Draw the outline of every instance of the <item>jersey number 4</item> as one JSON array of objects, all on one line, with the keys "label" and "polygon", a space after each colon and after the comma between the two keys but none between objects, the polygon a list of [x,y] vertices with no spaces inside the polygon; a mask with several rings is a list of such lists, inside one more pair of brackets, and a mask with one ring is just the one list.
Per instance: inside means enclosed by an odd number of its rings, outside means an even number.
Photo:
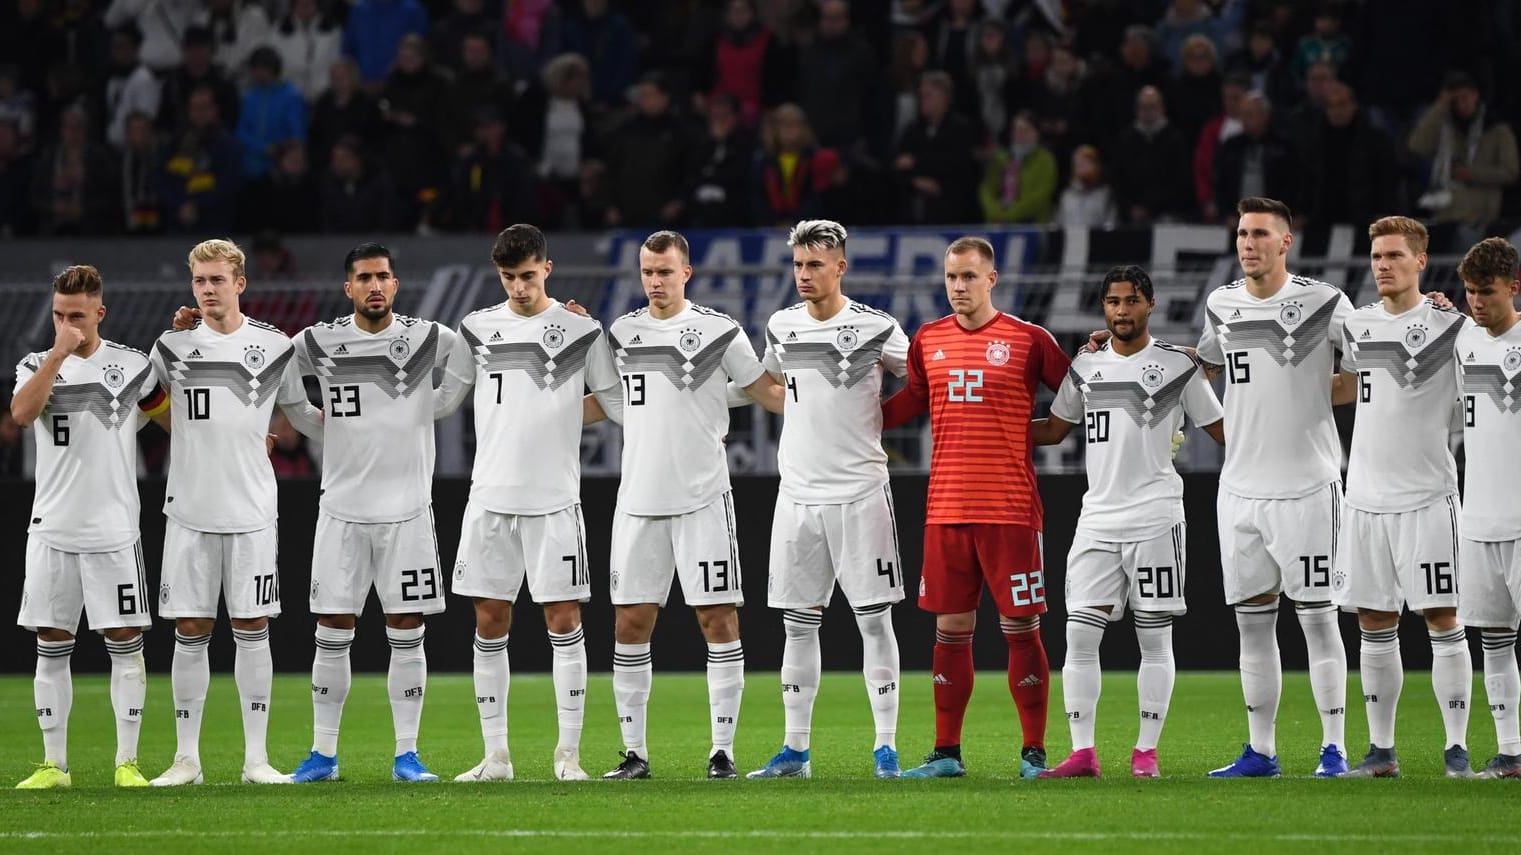
[{"label": "jersey number 4", "polygon": [[949,373],[950,377],[948,384],[948,400],[952,402],[979,402],[983,401],[980,391],[983,385],[983,369],[951,369]]}]

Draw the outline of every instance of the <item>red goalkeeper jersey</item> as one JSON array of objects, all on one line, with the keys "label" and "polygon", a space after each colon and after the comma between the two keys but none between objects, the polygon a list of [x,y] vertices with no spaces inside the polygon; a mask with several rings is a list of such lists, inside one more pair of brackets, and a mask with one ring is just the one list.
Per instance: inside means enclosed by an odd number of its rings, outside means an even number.
[{"label": "red goalkeeper jersey", "polygon": [[914,337],[908,356],[908,385],[884,403],[884,428],[897,426],[929,410],[933,442],[926,524],[992,523],[1021,525],[1041,531],[1044,519],[1033,466],[1029,430],[1038,384],[1057,390],[1071,362],[1046,329],[1001,312],[977,330],[966,330],[953,315],[922,326]]}]

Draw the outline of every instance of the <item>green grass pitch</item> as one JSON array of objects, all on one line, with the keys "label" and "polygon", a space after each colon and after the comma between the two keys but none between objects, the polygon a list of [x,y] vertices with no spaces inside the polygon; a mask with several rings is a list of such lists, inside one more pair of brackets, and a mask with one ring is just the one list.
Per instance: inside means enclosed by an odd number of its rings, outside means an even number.
[{"label": "green grass pitch", "polygon": [[[511,744],[518,780],[512,783],[404,785],[389,781],[392,733],[383,675],[356,675],[339,747],[344,781],[295,788],[235,785],[243,749],[232,676],[214,677],[201,744],[208,785],[174,790],[118,791],[110,787],[114,732],[104,675],[77,678],[70,734],[73,790],[0,793],[0,851],[147,852],[225,850],[242,843],[280,851],[365,852],[516,848],[560,852],[666,848],[747,851],[982,849],[1027,844],[1064,850],[1123,851],[1183,847],[1199,851],[1363,851],[1369,848],[1436,851],[1513,846],[1521,810],[1521,785],[1511,781],[1449,781],[1440,777],[1441,724],[1425,673],[1407,676],[1399,732],[1404,779],[1326,782],[1310,778],[1320,733],[1305,674],[1288,674],[1279,722],[1279,749],[1287,777],[1274,781],[1213,781],[1204,772],[1233,758],[1246,732],[1236,674],[1181,673],[1160,750],[1163,780],[1129,780],[1128,759],[1136,725],[1134,674],[1108,674],[1098,717],[1103,780],[1029,782],[1017,780],[1018,726],[1002,673],[980,673],[964,741],[969,777],[958,781],[877,781],[870,778],[871,717],[858,674],[827,673],[814,717],[813,781],[703,781],[708,740],[706,692],[702,674],[656,673],[650,723],[653,781],[562,783],[550,780],[556,718],[547,675],[515,675],[510,698]],[[433,771],[450,778],[479,760],[481,745],[469,675],[437,674],[430,679],[420,754]],[[0,765],[11,784],[28,774],[40,751],[28,677],[0,677]],[[761,765],[780,744],[782,713],[775,673],[749,674],[736,751],[742,771]],[[278,676],[269,738],[273,764],[287,771],[308,751],[311,719],[306,676]],[[616,764],[619,745],[608,677],[592,677],[582,763],[593,776]],[[167,672],[153,672],[142,740],[142,767],[150,777],[168,766],[174,745]],[[906,766],[915,762],[932,740],[932,707],[927,674],[905,674],[899,745]],[[1476,685],[1470,747],[1476,764],[1493,754],[1495,742],[1481,684]],[[1054,764],[1069,748],[1058,684],[1054,686],[1049,750]],[[1349,729],[1355,760],[1367,743],[1354,674]]]}]

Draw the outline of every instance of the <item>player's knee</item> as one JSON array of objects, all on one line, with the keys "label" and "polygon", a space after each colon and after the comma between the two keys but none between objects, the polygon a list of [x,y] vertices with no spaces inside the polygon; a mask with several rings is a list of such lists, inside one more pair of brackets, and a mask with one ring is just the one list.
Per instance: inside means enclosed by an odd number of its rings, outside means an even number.
[{"label": "player's knee", "polygon": [[659,611],[658,606],[648,605],[620,606],[616,608],[615,629],[615,641],[621,644],[644,644],[650,641]]},{"label": "player's knee", "polygon": [[718,605],[720,606],[700,607],[696,609],[699,625],[707,643],[728,643],[739,639],[739,622],[737,609],[732,605]]},{"label": "player's knee", "polygon": [[1358,622],[1360,629],[1372,631],[1383,630],[1397,627],[1399,620],[1399,614],[1390,612],[1365,609],[1358,609]]},{"label": "player's knee", "polygon": [[558,635],[563,635],[574,631],[580,624],[581,620],[579,603],[572,601],[545,604],[544,609],[545,622],[548,632]]},{"label": "player's knee", "polygon": [[[176,632],[180,635],[188,637],[195,637],[208,635],[213,632],[216,620],[208,618],[181,618],[176,621]],[[233,621],[233,627],[239,627],[239,621]]]},{"label": "player's knee", "polygon": [[421,628],[424,623],[422,614],[407,614],[391,615],[385,615],[387,629],[410,630]]},{"label": "player's knee", "polygon": [[976,623],[976,612],[967,612],[963,613],[938,615],[936,619],[936,628],[938,632],[956,633],[960,634],[971,633],[975,631]]},{"label": "player's knee", "polygon": [[1018,617],[1000,616],[1000,628],[1004,635],[1011,638],[1018,636],[1032,635],[1038,631],[1040,626],[1040,615],[1031,615],[1030,616]]},{"label": "player's knee", "polygon": [[1436,608],[1423,610],[1423,617],[1430,632],[1449,632],[1459,626],[1455,608]]},{"label": "player's knee", "polygon": [[1273,591],[1245,599],[1234,605],[1238,611],[1244,606],[1261,606],[1272,605],[1276,607],[1280,596],[1279,592]]},{"label": "player's knee", "polygon": [[141,629],[134,627],[122,627],[120,628],[113,628],[102,631],[102,635],[108,640],[114,642],[123,642],[130,641],[142,635]]},{"label": "player's knee", "polygon": [[355,615],[318,615],[318,624],[332,629],[347,630],[353,630],[357,623]]},{"label": "player's knee", "polygon": [[483,638],[494,639],[504,636],[511,630],[512,603],[506,601],[482,598],[475,598],[476,633]]},{"label": "player's knee", "polygon": [[65,630],[54,628],[39,628],[37,631],[38,640],[46,642],[60,642],[69,641],[74,639],[74,635]]}]

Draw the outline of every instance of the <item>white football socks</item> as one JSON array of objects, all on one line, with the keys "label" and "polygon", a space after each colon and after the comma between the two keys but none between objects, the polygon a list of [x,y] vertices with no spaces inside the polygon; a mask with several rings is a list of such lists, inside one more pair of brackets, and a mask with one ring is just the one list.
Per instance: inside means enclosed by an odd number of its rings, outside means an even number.
[{"label": "white football socks", "polygon": [[[245,744],[245,768],[268,764],[267,735],[273,676],[272,658],[269,643],[269,628],[267,624],[262,628],[255,630],[232,629],[236,647],[234,673],[240,700]],[[209,665],[207,677],[209,683]]]},{"label": "white football socks", "polygon": [[175,719],[177,743],[176,756],[187,757],[199,766],[199,735],[210,679],[208,651],[211,634],[189,636],[176,632],[176,642],[171,668],[171,683],[175,709]]},{"label": "white football socks", "polygon": [[822,669],[819,633],[823,614],[813,609],[790,609],[783,612],[783,624],[785,636],[780,675],[785,725],[785,746],[795,751],[806,751],[810,748],[811,717],[819,687]]},{"label": "white football socks", "polygon": [[1240,639],[1240,670],[1244,702],[1247,708],[1250,745],[1255,752],[1271,758],[1276,756],[1276,718],[1282,690],[1282,668],[1276,633],[1278,605],[1276,601],[1265,604],[1238,604],[1235,609]]},{"label": "white football socks", "polygon": [[1296,603],[1296,613],[1306,641],[1311,687],[1323,728],[1322,745],[1335,745],[1345,749],[1347,660],[1345,646],[1338,623],[1338,608],[1330,603]]},{"label": "white football socks", "polygon": [[1472,660],[1464,629],[1461,625],[1450,630],[1429,632],[1433,655],[1431,678],[1434,692],[1441,711],[1446,736],[1444,747],[1458,746],[1465,748],[1473,679]]},{"label": "white football socks", "polygon": [[646,742],[646,721],[653,676],[651,647],[650,643],[636,644],[615,643],[613,671],[613,691],[623,742],[626,750],[648,761]]},{"label": "white football socks", "polygon": [[34,681],[34,697],[38,722],[43,734],[45,760],[68,772],[67,741],[67,725],[72,703],[73,690],[70,663],[76,640],[51,642],[38,639],[37,644],[37,663]]},{"label": "white football socks", "polygon": [[509,635],[494,639],[485,639],[477,633],[474,637],[473,650],[473,666],[474,688],[485,754],[508,750],[507,700],[510,689]]},{"label": "white football socks", "polygon": [[145,640],[143,635],[139,634],[121,642],[106,639],[105,644],[111,659],[110,695],[116,722],[117,744],[116,765],[137,759],[142,714],[146,695],[146,670],[143,652]]},{"label": "white football socks", "polygon": [[552,652],[552,679],[557,703],[558,749],[575,749],[579,747],[584,721],[587,684],[587,662],[583,626],[577,626],[566,634],[548,633]]},{"label": "white football socks", "polygon": [[863,607],[855,612],[857,624],[861,634],[863,650],[863,672],[876,730],[874,748],[884,746],[896,749],[896,735],[899,707],[899,688],[901,677],[899,650],[892,622],[892,603]]},{"label": "white football socks", "polygon": [[1396,627],[1386,629],[1361,631],[1360,658],[1360,670],[1371,743],[1376,748],[1394,748],[1396,711],[1403,684],[1403,671],[1401,654]]},{"label": "white football socks", "polygon": [[734,759],[734,742],[744,685],[744,656],[741,640],[708,644],[707,677],[712,726],[712,746],[710,757],[720,751],[725,752],[730,759]]},{"label": "white football socks", "polygon": [[424,643],[425,625],[410,629],[386,628],[387,636],[391,649],[387,683],[393,717],[397,756],[416,751],[427,678],[427,667]]},{"label": "white football socks", "polygon": [[1154,612],[1136,612],[1134,618],[1140,653],[1140,663],[1137,680],[1140,722],[1136,749],[1149,750],[1156,748],[1166,720],[1175,681],[1176,668],[1172,642],[1172,615]]},{"label": "white football socks", "polygon": [[344,706],[352,684],[350,649],[356,631],[319,625],[315,631],[315,650],[312,672],[313,738],[312,750],[329,757],[336,757],[340,727]]},{"label": "white football socks", "polygon": [[1066,627],[1067,646],[1062,672],[1063,699],[1069,723],[1073,750],[1092,749],[1095,744],[1095,723],[1096,707],[1101,694],[1100,645],[1108,623],[1108,615],[1100,610],[1088,607],[1079,607],[1069,610]]},{"label": "white football socks", "polygon": [[1498,753],[1511,756],[1521,754],[1521,719],[1518,715],[1518,707],[1521,703],[1521,670],[1518,666],[1516,651],[1516,630],[1498,630],[1486,629],[1482,631],[1485,684],[1488,703],[1495,726],[1498,744]]}]

